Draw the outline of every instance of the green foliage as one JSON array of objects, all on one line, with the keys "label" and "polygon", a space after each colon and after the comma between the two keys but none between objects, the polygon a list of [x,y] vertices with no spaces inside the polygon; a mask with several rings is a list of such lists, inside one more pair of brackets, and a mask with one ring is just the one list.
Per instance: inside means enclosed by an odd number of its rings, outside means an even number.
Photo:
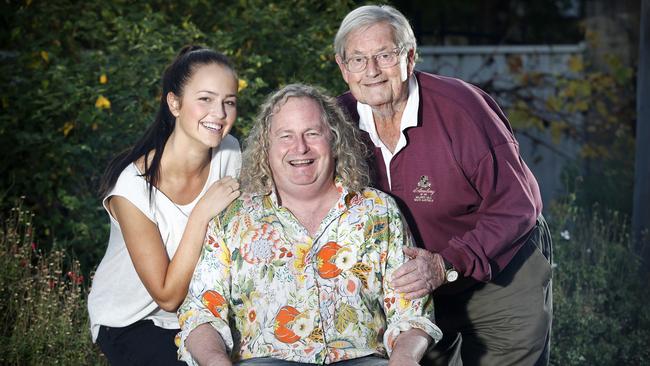
[{"label": "green foliage", "polygon": [[[570,159],[563,175],[569,191],[577,194],[575,203],[589,209],[595,201],[606,207],[631,215],[632,211],[632,189],[634,178],[634,135],[635,105],[634,71],[631,67],[622,65],[616,57],[609,57],[607,70],[592,70],[578,55],[569,59],[567,67],[570,72],[565,75],[522,71],[522,60],[516,56],[512,56],[509,62],[512,73],[518,76],[518,84],[514,89],[493,91],[513,102],[506,112],[513,127],[526,136],[528,128],[550,132],[553,142],[557,144],[564,138],[579,146],[578,156],[573,159],[569,154],[559,151]],[[556,152],[558,146],[551,146]]]},{"label": "green foliage", "polygon": [[68,0],[49,2],[11,2],[2,4],[2,26],[8,28],[0,34],[0,144],[4,158],[0,163],[0,208],[9,209],[15,197],[26,195],[25,205],[35,213],[34,222],[44,230],[37,234],[42,241],[69,248],[79,257],[85,269],[95,265],[104,249],[108,233],[108,221],[96,194],[99,179],[110,158],[134,142],[152,120],[160,99],[159,86],[162,71],[181,46],[189,43],[202,44],[223,52],[232,58],[238,68],[241,90],[238,121],[234,130],[235,135],[245,136],[261,101],[271,90],[288,83],[298,81],[319,84],[334,93],[344,91],[344,85],[333,59],[332,41],[339,22],[352,7],[352,2],[340,0],[325,3],[309,1],[221,1],[217,3],[201,0],[179,2],[147,1],[80,2]]},{"label": "green foliage", "polygon": [[590,214],[570,201],[552,206],[550,219],[554,237],[554,261],[556,265],[553,278],[554,308],[551,361],[555,365],[640,365],[650,363],[650,309],[647,305],[650,300],[646,287],[648,282],[647,273],[642,271],[639,250],[633,250],[626,218],[615,211],[595,209]]},{"label": "green foliage", "polygon": [[92,364],[105,364],[96,347],[92,344],[89,334],[89,326],[86,304],[87,291],[83,284],[83,278],[77,261],[70,260],[62,249],[49,252],[40,251],[33,239],[32,221],[33,215],[19,204],[11,210],[7,218],[3,218],[0,233],[0,315],[3,326],[0,330],[0,365],[49,365],[54,364],[69,365]]},{"label": "green foliage", "polygon": [[509,60],[510,71],[518,77],[518,84],[513,90],[495,90],[496,93],[512,93],[506,99],[515,101],[507,111],[514,128],[549,128],[556,141],[564,135],[572,138],[581,145],[580,155],[584,158],[595,158],[616,159],[615,152],[611,148],[612,138],[623,139],[625,143],[632,143],[632,130],[634,119],[634,100],[633,69],[620,64],[614,56],[609,59],[610,67],[608,71],[594,71],[585,66],[581,56],[570,57],[566,66],[570,72],[562,75],[536,72],[525,72],[522,68],[523,62],[519,56],[511,56]]}]

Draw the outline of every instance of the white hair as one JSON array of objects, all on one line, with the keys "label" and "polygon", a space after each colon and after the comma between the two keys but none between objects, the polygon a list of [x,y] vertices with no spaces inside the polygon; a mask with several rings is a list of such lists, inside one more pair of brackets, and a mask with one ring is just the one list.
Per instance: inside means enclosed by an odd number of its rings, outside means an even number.
[{"label": "white hair", "polygon": [[413,54],[416,55],[416,40],[413,31],[409,22],[403,14],[394,8],[388,5],[366,5],[358,8],[352,11],[344,18],[334,39],[334,47],[336,54],[345,60],[345,49],[349,35],[354,31],[361,28],[366,28],[378,23],[384,22],[390,25],[393,29],[393,40],[397,47],[409,50],[413,49]]}]

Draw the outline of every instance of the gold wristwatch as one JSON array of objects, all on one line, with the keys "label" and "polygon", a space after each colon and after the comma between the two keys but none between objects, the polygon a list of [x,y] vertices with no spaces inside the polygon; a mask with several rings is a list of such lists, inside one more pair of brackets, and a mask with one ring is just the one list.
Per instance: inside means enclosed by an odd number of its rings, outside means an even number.
[{"label": "gold wristwatch", "polygon": [[451,283],[455,281],[459,278],[459,272],[454,268],[452,264],[447,261],[443,258],[445,273],[445,282],[443,283]]}]

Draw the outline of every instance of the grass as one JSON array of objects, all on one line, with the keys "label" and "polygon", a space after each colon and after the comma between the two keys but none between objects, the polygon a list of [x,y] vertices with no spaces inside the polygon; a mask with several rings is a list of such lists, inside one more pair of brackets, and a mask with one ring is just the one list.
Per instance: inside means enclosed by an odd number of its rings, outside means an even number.
[{"label": "grass", "polygon": [[[631,244],[626,218],[615,212],[599,209],[583,210],[568,202],[552,206],[547,217],[554,237],[554,317],[551,358],[551,365],[631,365],[650,364],[650,296],[645,289],[649,277],[643,272],[641,259]],[[0,315],[3,325],[0,331],[0,365],[105,365],[106,361],[90,338],[88,315],[86,309],[88,277],[81,273],[78,262],[68,256],[63,249],[40,251],[38,243],[33,242],[32,214],[23,208],[20,201],[10,212],[4,213],[0,230]]]}]

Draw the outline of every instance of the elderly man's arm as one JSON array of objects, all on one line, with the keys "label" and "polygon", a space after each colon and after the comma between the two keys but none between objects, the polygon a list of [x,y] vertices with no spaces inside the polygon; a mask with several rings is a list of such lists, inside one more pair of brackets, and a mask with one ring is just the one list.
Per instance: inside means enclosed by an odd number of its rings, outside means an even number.
[{"label": "elderly man's arm", "polygon": [[390,357],[389,366],[402,366],[419,365],[419,362],[424,355],[429,345],[433,340],[428,334],[421,330],[416,328],[413,328],[400,334],[396,340],[393,351]]},{"label": "elderly man's arm", "polygon": [[215,365],[228,366],[232,365],[224,342],[220,334],[210,324],[202,324],[191,331],[186,340],[186,347],[192,355],[197,363],[202,366],[210,366]]}]

